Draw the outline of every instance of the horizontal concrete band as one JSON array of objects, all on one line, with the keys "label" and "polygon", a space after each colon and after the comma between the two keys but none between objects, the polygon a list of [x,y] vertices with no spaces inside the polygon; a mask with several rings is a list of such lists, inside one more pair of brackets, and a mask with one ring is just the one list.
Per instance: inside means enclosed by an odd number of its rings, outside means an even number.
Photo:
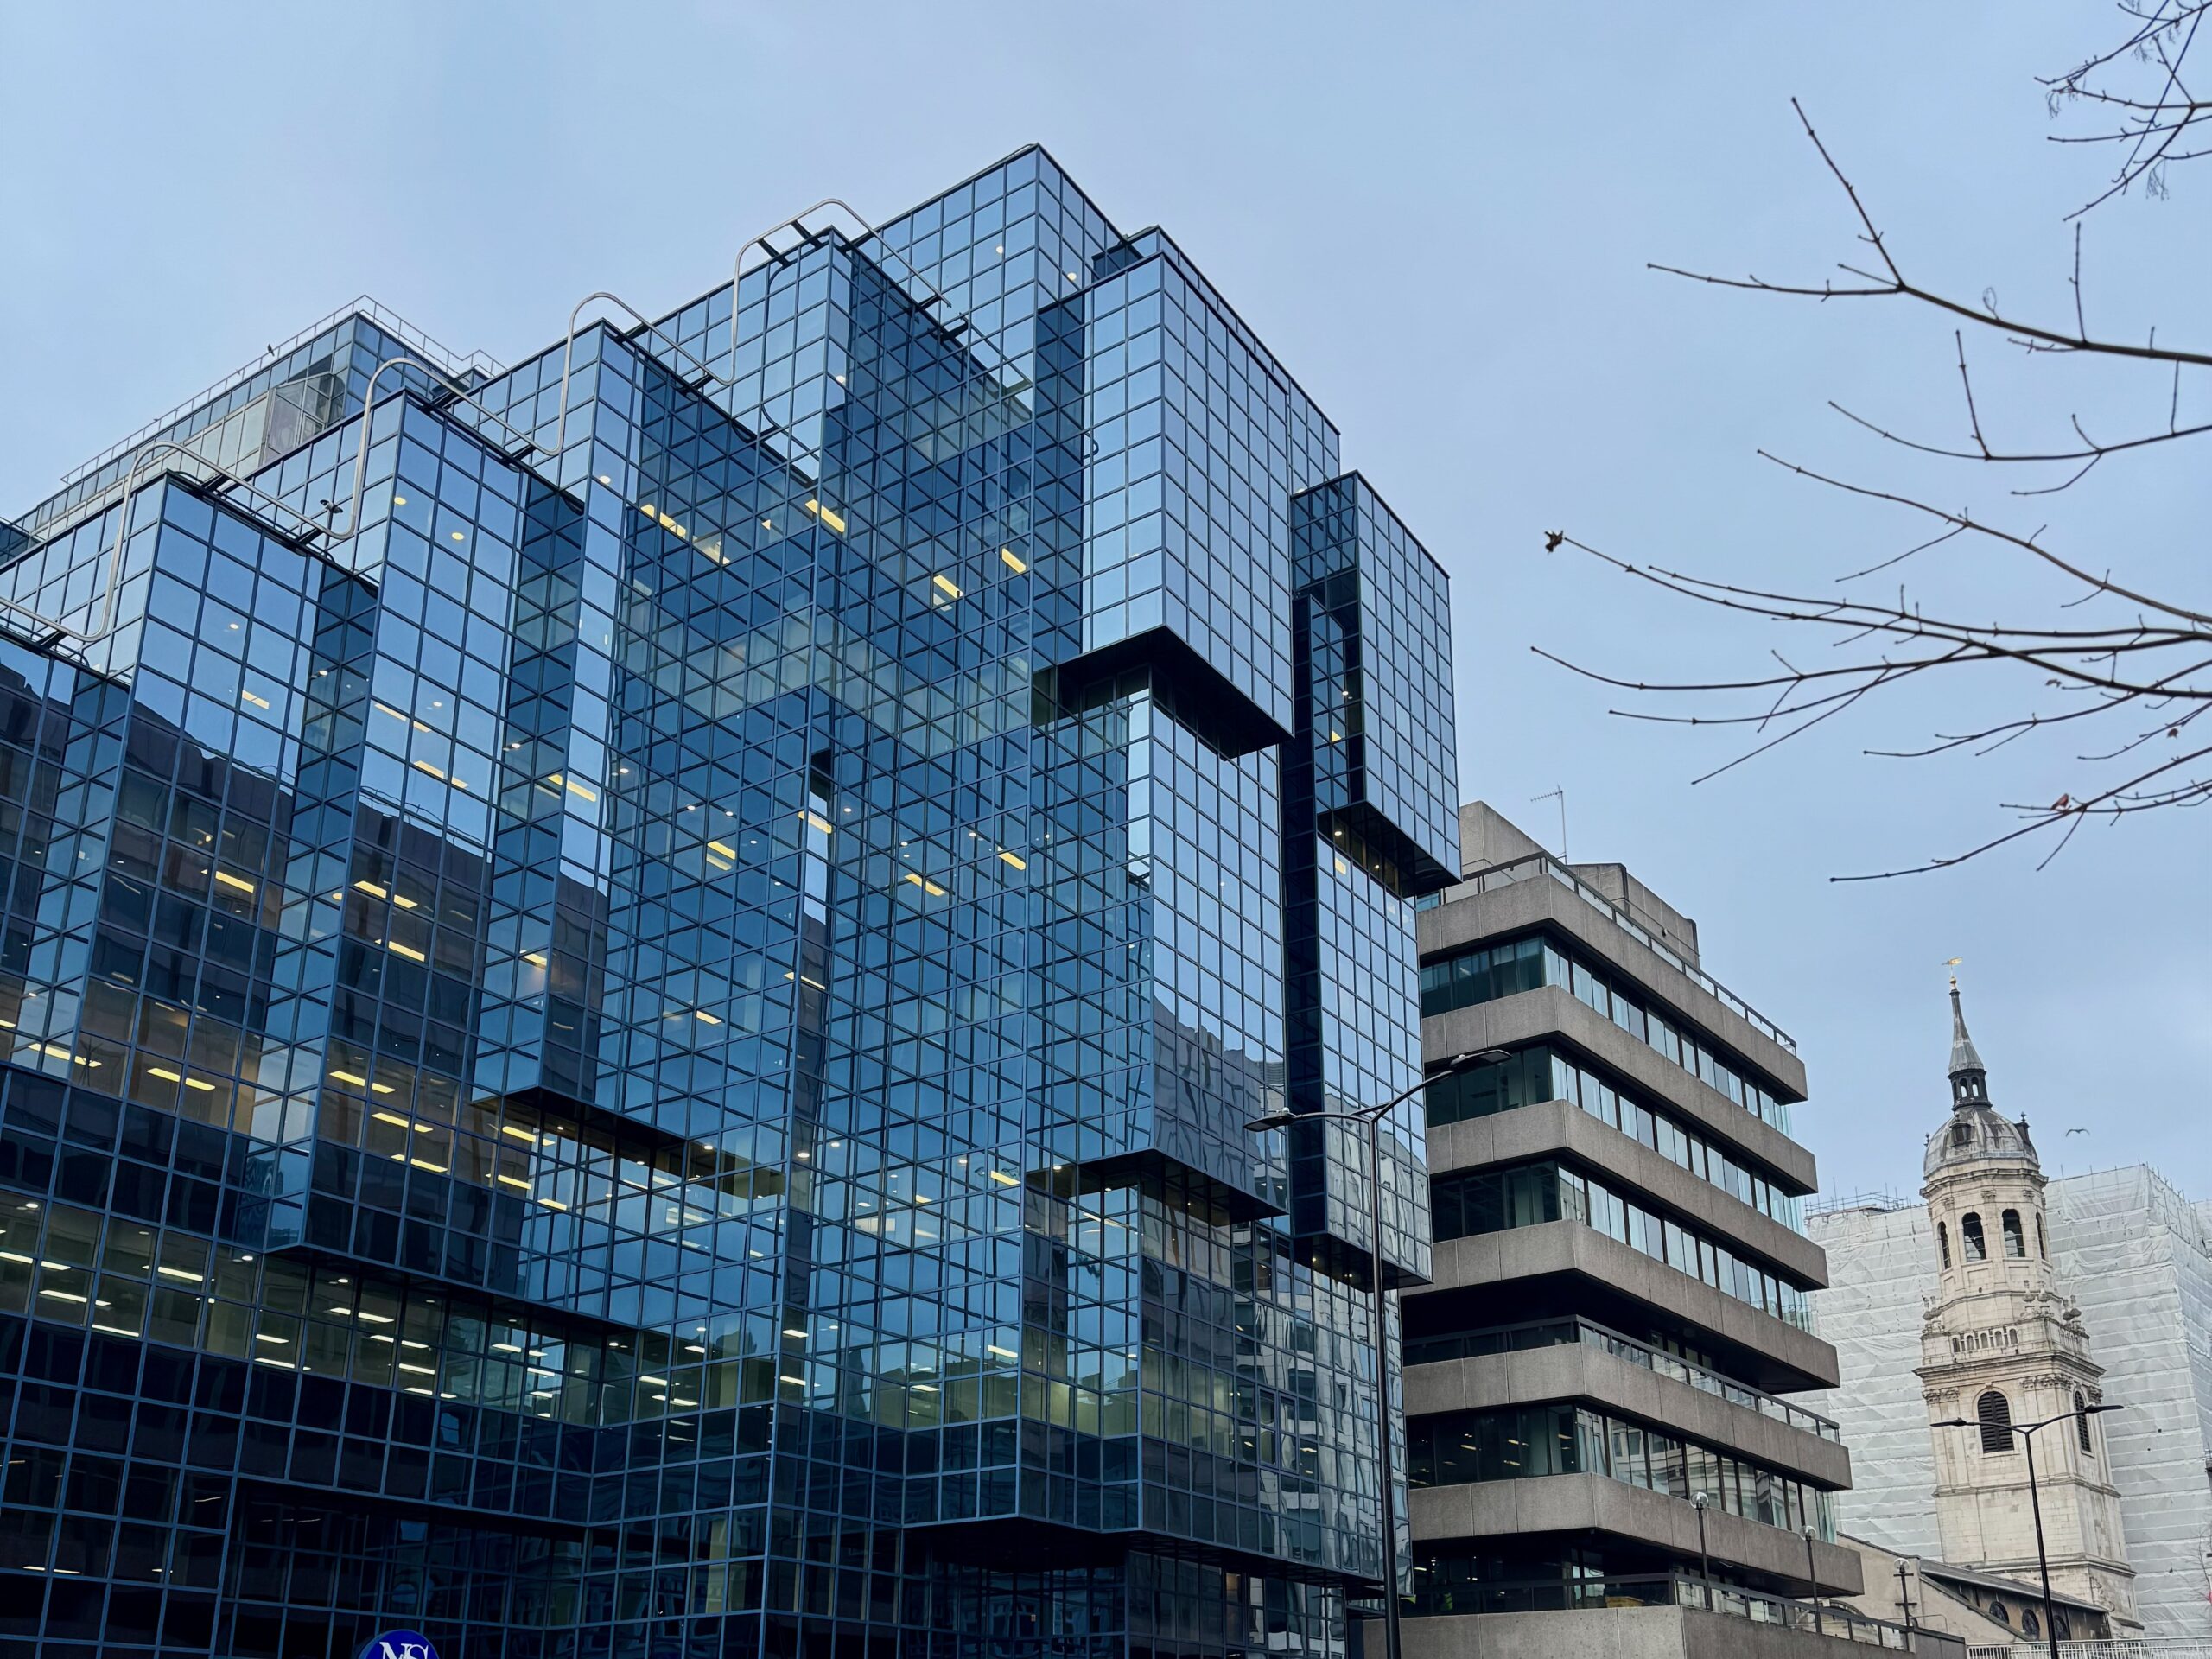
[{"label": "horizontal concrete band", "polygon": [[1815,1288],[1828,1284],[1826,1254],[1820,1246],[1569,1102],[1555,1100],[1430,1128],[1426,1155],[1431,1176],[1526,1161],[1562,1153],[1605,1176],[1624,1198],[1648,1193],[1656,1205],[1717,1240],[1763,1260],[1786,1277]]},{"label": "horizontal concrete band", "polygon": [[[1719,1613],[1671,1605],[1414,1618],[1402,1622],[1403,1659],[1851,1659],[1872,1650],[1839,1637],[1817,1635]],[[1363,1621],[1362,1635],[1375,1632],[1360,1659],[1382,1659],[1381,1620]],[[1963,1645],[1936,1651],[1964,1655]]]},{"label": "horizontal concrete band", "polygon": [[[1799,1375],[1806,1387],[1834,1388],[1840,1382],[1836,1352],[1820,1338],[1577,1222],[1562,1221],[1439,1243],[1434,1249],[1433,1294],[1447,1290],[1509,1287],[1516,1281],[1552,1274],[1580,1274],[1644,1305],[1662,1319],[1686,1320]],[[1499,1297],[1501,1324],[1513,1319],[1509,1296]]]},{"label": "horizontal concrete band", "polygon": [[1844,1446],[1587,1345],[1562,1345],[1414,1365],[1403,1374],[1407,1416],[1573,1401],[1624,1415],[1833,1490],[1849,1484],[1850,1456]]},{"label": "horizontal concrete band", "polygon": [[1612,924],[1580,898],[1554,880],[1533,879],[1444,903],[1418,915],[1417,945],[1422,957],[1544,925],[1554,927],[1666,1003],[1779,1084],[1785,1094],[1802,1100],[1807,1094],[1805,1067],[1798,1056],[1765,1034],[1679,969]]},{"label": "horizontal concrete band", "polygon": [[[1700,1548],[1696,1510],[1688,1502],[1594,1474],[1575,1474],[1418,1489],[1409,1494],[1409,1518],[1418,1554],[1427,1546],[1456,1540],[1478,1541],[1534,1535],[1600,1533],[1656,1547],[1694,1561]],[[1706,1513],[1707,1547],[1712,1560],[1755,1571],[1800,1586],[1808,1586],[1807,1543],[1802,1535],[1709,1508]],[[1859,1594],[1863,1589],[1860,1557],[1848,1548],[1815,1540],[1812,1545],[1812,1563],[1821,1593]]]},{"label": "horizontal concrete band", "polygon": [[1808,1193],[1817,1186],[1816,1162],[1808,1150],[1587,1007],[1563,986],[1548,986],[1425,1018],[1421,1023],[1424,1060],[1434,1065],[1459,1054],[1491,1047],[1520,1048],[1556,1035],[1567,1039],[1655,1101],[1676,1111],[1685,1122],[1768,1169],[1789,1189]]}]

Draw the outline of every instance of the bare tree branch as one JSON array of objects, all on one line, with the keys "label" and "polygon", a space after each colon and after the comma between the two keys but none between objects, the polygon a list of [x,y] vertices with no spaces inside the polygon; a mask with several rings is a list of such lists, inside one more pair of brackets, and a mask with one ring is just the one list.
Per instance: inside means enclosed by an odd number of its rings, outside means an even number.
[{"label": "bare tree branch", "polygon": [[2099,593],[2109,594],[2193,624],[2212,625],[2212,616],[2183,608],[2113,582],[2108,575],[2100,578],[2041,545],[2034,536],[2022,536],[1970,518],[1961,511],[1947,510],[1893,492],[1850,483],[1789,461],[1761,448],[1758,454],[1796,474],[1853,495],[1899,505],[2025,551],[2054,569]]},{"label": "bare tree branch", "polygon": [[[1840,588],[1945,550],[1936,569],[1999,596],[1986,622],[1926,609],[1900,584],[1893,604],[1842,594],[1818,596],[1702,576],[1617,556],[1559,531],[1546,533],[1547,550],[1567,545],[1669,595],[1764,623],[1812,631],[1833,655],[1815,667],[1770,649],[1777,671],[1656,680],[1608,671],[1539,647],[1538,654],[1580,677],[1647,699],[1688,699],[1690,712],[1616,707],[1613,715],[1649,723],[1741,729],[1750,743],[1694,781],[1719,776],[1904,687],[1952,683],[1961,672],[2013,677],[2026,694],[2000,715],[1944,724],[1929,741],[1866,747],[1868,757],[1971,760],[2069,729],[2083,735],[2061,757],[2068,783],[2048,807],[2006,804],[2020,822],[1961,853],[1850,879],[1878,879],[1945,868],[2042,833],[2053,841],[2037,868],[2047,868],[2090,817],[2113,823],[2141,812],[2201,806],[2212,798],[2212,749],[2185,741],[2212,703],[2212,601],[2153,592],[2115,575],[2123,560],[2061,552],[2044,525],[2025,532],[1911,491],[1858,481],[1760,449],[1760,457],[1839,494],[1934,521],[1934,534],[1834,578]],[[2212,103],[2193,96],[2183,70],[2212,0],[2120,0],[2126,38],[2043,86],[2050,111],[2101,111],[2110,130],[2055,136],[2062,143],[2114,145],[2122,161],[2107,188],[2075,213],[2070,270],[2073,325],[2029,321],[1999,306],[1992,288],[1971,302],[1915,282],[1862,195],[1795,99],[1790,105],[1805,135],[1851,208],[1856,240],[1871,252],[1821,283],[1785,283],[1656,264],[1651,269],[1721,288],[1821,300],[1897,298],[1954,318],[1955,362],[1967,418],[1963,442],[1915,437],[1830,400],[1834,412],[1887,443],[1923,455],[1999,467],[2050,467],[2054,477],[2011,490],[2016,499],[2071,491],[2109,458],[2148,454],[2212,433],[2212,419],[2181,420],[2183,375],[2212,368],[2212,353],[2160,343],[2154,327],[2139,343],[2088,327],[2082,214],[2136,185],[2157,197],[2173,163],[2209,152],[2183,135],[2212,132]],[[2077,413],[2064,416],[2069,439],[2021,445],[1994,441],[1966,346],[1967,325],[1993,331],[2032,359],[2056,353],[2168,365],[2165,422],[2110,439],[2092,435]],[[2018,575],[2054,572],[2075,590],[2036,614]]]},{"label": "bare tree branch", "polygon": [[[2124,143],[2126,155],[2104,188],[2068,217],[2076,221],[2100,205],[2140,185],[2153,198],[2166,194],[2165,173],[2172,163],[2201,157],[2206,150],[2177,149],[2184,136],[2212,115],[2212,102],[2192,96],[2183,78],[2184,62],[2212,0],[2124,0],[2119,9],[2136,24],[2120,46],[2089,59],[2066,73],[2043,80],[2048,109],[2055,118],[2075,105],[2119,112],[2117,127],[2088,135],[2052,135],[2052,142],[2065,143]],[[2098,83],[2096,77],[2131,67],[2152,71],[2152,90],[2148,98],[2118,92]]]},{"label": "bare tree branch", "polygon": [[1844,190],[1860,224],[1860,238],[1877,250],[1886,276],[1844,264],[1838,267],[1866,285],[1853,287],[1777,283],[1752,276],[1735,279],[1654,262],[1649,269],[1721,287],[1824,300],[1847,298],[1908,298],[2041,348],[2212,367],[2212,353],[2124,342],[2025,322],[1999,312],[1993,306],[1974,306],[1913,283],[1904,276],[1854,187],[1834,159],[1796,99],[1790,104],[1826,167]]}]

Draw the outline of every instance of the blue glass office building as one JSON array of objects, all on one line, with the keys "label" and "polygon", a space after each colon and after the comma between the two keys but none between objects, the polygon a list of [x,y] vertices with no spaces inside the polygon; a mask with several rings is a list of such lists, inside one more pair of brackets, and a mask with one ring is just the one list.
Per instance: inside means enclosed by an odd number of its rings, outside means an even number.
[{"label": "blue glass office building", "polygon": [[0,532],[0,1363],[9,1415],[0,1528],[0,1655],[351,1656],[384,1629],[421,1630],[444,1656],[1332,1654],[1381,1567],[1367,1271],[1416,1282],[1429,1251],[1418,1116],[1389,1125],[1385,1237],[1369,1236],[1363,1146],[1319,1124],[1254,1135],[1255,1116],[1384,1100],[1420,1075],[1413,899],[1457,874],[1446,582],[1369,484],[1339,467],[1338,432],[1165,232],[1118,232],[1041,150],[1027,150],[873,232],[831,204],[745,244],[728,278],[652,323],[603,296],[520,365],[453,359],[364,302],[99,456]]}]

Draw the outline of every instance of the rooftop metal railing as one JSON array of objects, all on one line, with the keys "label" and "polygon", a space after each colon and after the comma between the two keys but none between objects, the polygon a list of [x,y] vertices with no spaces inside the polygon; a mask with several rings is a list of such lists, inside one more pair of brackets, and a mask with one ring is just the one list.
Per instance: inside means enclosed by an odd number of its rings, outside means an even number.
[{"label": "rooftop metal railing", "polygon": [[1803,1210],[1808,1220],[1850,1211],[1865,1211],[1880,1213],[1889,1213],[1911,1207],[1915,1201],[1904,1198],[1891,1188],[1823,1196],[1816,1202],[1808,1202]]},{"label": "rooftop metal railing", "polygon": [[1629,917],[1615,902],[1546,854],[1540,852],[1470,874],[1460,882],[1433,895],[1422,907],[1451,902],[1455,898],[1503,889],[1523,881],[1548,877],[1570,890],[1616,925],[1773,1041],[1796,1054],[1798,1046],[1789,1034],[1651,931]]},{"label": "rooftop metal railing", "polygon": [[372,296],[362,295],[265,352],[263,355],[186,399],[61,476],[59,487],[64,491],[200,407],[226,394],[295,349],[328,330],[350,315],[361,315],[420,353],[427,354],[449,374],[458,376],[473,372],[489,377],[503,372],[503,365],[480,351],[458,355],[379,304]]},{"label": "rooftop metal railing", "polygon": [[60,618],[49,615],[16,598],[0,594],[0,606],[11,614],[28,618],[57,636],[91,645],[114,627],[135,493],[140,486],[140,473],[156,456],[175,456],[156,474],[178,473],[215,494],[235,490],[252,498],[271,520],[279,513],[295,520],[298,529],[281,531],[298,541],[324,536],[326,527],[246,480],[234,476],[203,455],[180,444],[164,440],[145,445],[133,461],[123,480],[116,513],[116,534],[105,554],[106,572],[97,622],[88,632]]}]

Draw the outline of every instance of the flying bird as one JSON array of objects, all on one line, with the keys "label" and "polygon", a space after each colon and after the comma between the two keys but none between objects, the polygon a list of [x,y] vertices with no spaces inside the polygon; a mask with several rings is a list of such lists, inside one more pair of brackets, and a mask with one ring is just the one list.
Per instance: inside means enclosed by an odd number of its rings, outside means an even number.
[{"label": "flying bird", "polygon": [[2089,1132],[2084,1127],[2074,1127],[2065,1131],[2063,1138],[2079,1135],[2085,1135]]},{"label": "flying bird", "polygon": [[1555,550],[1565,539],[1564,531],[1553,531],[1546,532],[1545,550],[1548,553]]}]

